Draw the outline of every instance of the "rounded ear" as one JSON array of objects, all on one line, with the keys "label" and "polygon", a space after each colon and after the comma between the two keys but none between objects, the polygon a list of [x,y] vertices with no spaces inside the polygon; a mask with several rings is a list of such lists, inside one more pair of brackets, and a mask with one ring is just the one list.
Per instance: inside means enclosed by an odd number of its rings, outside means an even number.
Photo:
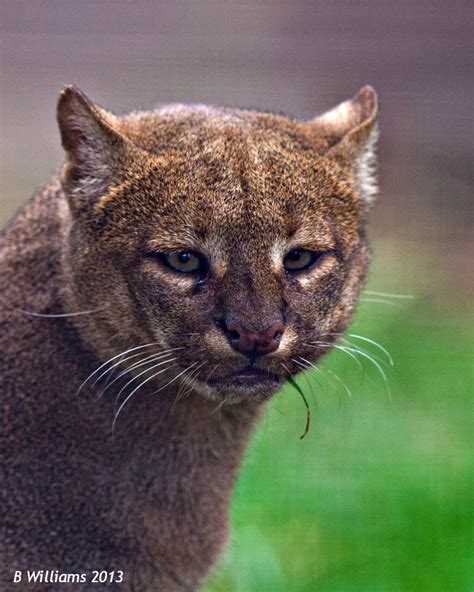
[{"label": "rounded ear", "polygon": [[65,86],[60,95],[57,107],[57,117],[63,146],[66,152],[66,163],[63,173],[62,181],[72,208],[89,207],[95,204],[101,196],[105,194],[126,160],[129,150],[129,141],[114,128],[117,123],[117,118],[96,105],[75,86]]},{"label": "rounded ear", "polygon": [[354,97],[341,103],[331,110],[319,116],[305,124],[308,135],[314,138],[315,144],[319,152],[338,161],[344,166],[349,166],[354,175],[358,191],[366,206],[370,205],[373,201],[377,192],[375,172],[375,146],[378,134],[377,127],[378,104],[377,95],[374,89],[369,86],[364,86]]}]

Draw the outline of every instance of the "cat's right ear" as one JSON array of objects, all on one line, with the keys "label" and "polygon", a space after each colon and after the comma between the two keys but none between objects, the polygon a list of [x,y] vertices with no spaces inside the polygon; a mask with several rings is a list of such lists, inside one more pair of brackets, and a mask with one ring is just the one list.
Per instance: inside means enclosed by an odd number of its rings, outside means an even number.
[{"label": "cat's right ear", "polygon": [[68,196],[72,209],[91,209],[101,197],[106,194],[111,184],[126,161],[130,148],[130,142],[116,130],[117,118],[96,105],[76,87],[71,85],[64,88],[60,95],[57,107],[57,116],[63,148],[66,152],[66,162],[62,176],[62,182]]}]

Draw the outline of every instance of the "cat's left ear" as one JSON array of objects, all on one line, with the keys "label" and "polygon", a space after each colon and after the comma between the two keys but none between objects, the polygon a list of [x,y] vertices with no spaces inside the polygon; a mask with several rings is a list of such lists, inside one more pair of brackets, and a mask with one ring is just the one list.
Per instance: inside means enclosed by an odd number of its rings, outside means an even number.
[{"label": "cat's left ear", "polygon": [[364,86],[354,97],[341,103],[331,110],[306,123],[307,130],[315,139],[318,150],[326,156],[340,162],[345,167],[349,166],[353,174],[357,189],[367,209],[374,201],[377,191],[375,168],[375,146],[378,134],[377,125],[378,105],[377,94],[371,86]]}]

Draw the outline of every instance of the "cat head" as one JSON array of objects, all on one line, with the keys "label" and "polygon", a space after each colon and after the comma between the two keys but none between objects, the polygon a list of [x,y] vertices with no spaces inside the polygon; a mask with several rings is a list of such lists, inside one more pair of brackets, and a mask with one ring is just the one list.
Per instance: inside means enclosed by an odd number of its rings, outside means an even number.
[{"label": "cat head", "polygon": [[263,400],[276,391],[285,378],[318,361],[348,325],[367,271],[368,254],[364,231],[366,216],[374,197],[373,151],[376,134],[377,99],[369,86],[334,109],[310,121],[250,110],[175,105],[118,117],[97,106],[74,87],[66,87],[59,98],[58,119],[66,160],[61,179],[68,206],[68,227],[63,260],[69,281],[66,296],[70,310],[95,309],[97,314],[76,317],[80,332],[102,361],[129,349],[129,364],[142,362],[143,380],[189,384],[195,390],[217,401]]}]

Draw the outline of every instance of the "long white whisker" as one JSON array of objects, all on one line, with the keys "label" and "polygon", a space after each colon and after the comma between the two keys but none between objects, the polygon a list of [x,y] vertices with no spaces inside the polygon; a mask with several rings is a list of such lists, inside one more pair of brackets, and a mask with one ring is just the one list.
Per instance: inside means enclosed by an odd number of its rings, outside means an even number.
[{"label": "long white whisker", "polygon": [[[102,391],[99,396],[99,398],[103,396],[110,386],[111,386],[118,380],[133,370],[138,368],[144,365],[147,365],[161,359],[168,358],[173,352],[185,348],[183,347],[179,348],[174,348],[160,352],[158,352],[140,359],[139,361],[134,363],[125,369],[121,372],[110,382],[106,386]],[[120,361],[113,366],[118,366],[127,360],[143,354],[140,353]],[[97,379],[94,384],[99,380]],[[108,369],[104,374],[108,372]]]},{"label": "long white whisker", "polygon": [[311,345],[327,348],[334,348],[341,351],[345,353],[352,358],[361,370],[362,371],[363,371],[363,367],[360,361],[353,353],[342,346],[341,346],[337,344],[327,344],[323,342],[313,342],[308,344],[308,345],[313,346]]},{"label": "long white whisker", "polygon": [[189,375],[184,374],[176,397],[171,409],[171,413],[173,411],[176,404],[181,398],[187,396],[192,390],[194,384],[201,368],[208,362],[204,361],[190,372]]},{"label": "long white whisker", "polygon": [[[303,361],[310,365],[313,370],[316,370],[322,374],[326,372],[338,380],[338,381],[344,388],[350,399],[353,396],[350,390],[340,377],[330,370],[322,367],[317,367],[312,363],[304,358],[300,357]],[[331,381],[330,384],[337,393],[337,389]],[[339,396],[339,408],[341,404],[341,400]]]},{"label": "long white whisker", "polygon": [[100,398],[107,389],[110,383],[114,378],[114,374],[116,377],[118,370],[113,370],[109,373],[108,373],[104,383],[101,388],[101,392],[97,395],[96,401],[100,399]]},{"label": "long white whisker", "polygon": [[342,346],[335,344],[334,347],[339,350],[342,351],[352,358],[356,363],[363,372],[363,367],[360,361],[357,357],[352,351],[347,349]]},{"label": "long white whisker", "polygon": [[196,365],[198,363],[197,361],[195,362],[180,373],[167,383],[152,393],[150,394],[154,395],[160,392],[165,388],[166,388],[170,385],[182,375]]},{"label": "long white whisker", "polygon": [[395,294],[382,292],[367,290],[364,291],[365,294],[370,294],[387,298],[400,299],[413,299],[417,298],[413,295],[401,294]]},{"label": "long white whisker", "polygon": [[176,401],[180,398],[181,394],[188,388],[190,383],[192,384],[194,377],[199,371],[206,362],[202,362],[202,363],[191,371],[188,375],[184,374],[181,380],[181,384],[178,390]]},{"label": "long white whisker", "polygon": [[348,345],[340,346],[355,352],[363,352],[368,355],[381,364],[387,366],[391,366],[386,360],[381,358],[377,355],[372,352],[365,349],[361,346],[354,343],[347,339],[342,339],[340,341]]},{"label": "long white whisker", "polygon": [[328,373],[332,376],[342,385],[349,397],[350,398],[352,398],[352,393],[343,380],[335,373],[329,369],[325,368],[322,368],[323,371]]},{"label": "long white whisker", "polygon": [[[338,406],[338,410],[340,410],[342,404],[342,400],[338,389],[334,382],[331,378],[326,376],[326,380],[338,396],[339,405]],[[334,377],[336,376],[334,373],[321,367],[320,370],[323,374],[324,375],[330,374]]]},{"label": "long white whisker", "polygon": [[151,362],[164,357],[171,355],[173,351],[181,350],[186,348],[182,347],[180,348],[174,348],[150,355],[135,362],[121,372],[120,377],[121,377],[133,370],[145,364],[151,363]]},{"label": "long white whisker", "polygon": [[365,303],[369,303],[382,304],[392,306],[396,306],[400,303],[394,302],[380,298],[370,298],[360,297],[358,302]]},{"label": "long white whisker", "polygon": [[[322,368],[319,367],[305,358],[299,355],[299,359],[303,361],[305,364],[305,366],[299,362],[298,363],[298,359],[293,359],[293,361],[301,366],[305,367],[306,369],[313,370],[317,373],[321,375],[322,375]],[[322,389],[323,387],[323,383],[322,385],[317,376],[313,377],[316,379],[319,384]],[[325,388],[326,392],[327,394],[327,388]]]},{"label": "long white whisker", "polygon": [[306,364],[303,364],[305,363],[299,361],[298,359],[292,358],[292,362],[305,369],[307,369],[310,367]]},{"label": "long white whisker", "polygon": [[392,397],[391,392],[386,375],[381,366],[372,356],[365,351],[354,347],[352,351],[356,352],[360,355],[364,357],[370,361],[378,370],[382,377],[386,387],[389,398],[390,400]]},{"label": "long white whisker", "polygon": [[102,308],[91,309],[89,310],[81,311],[70,313],[40,313],[17,308],[15,310],[29,316],[41,318],[58,318],[71,317],[90,314],[104,310],[103,306]]},{"label": "long white whisker", "polygon": [[[178,358],[174,357],[173,358],[162,360],[158,363],[151,366],[147,368],[131,378],[121,389],[117,395],[115,400],[118,402],[122,393],[127,387],[138,379],[143,375],[158,367],[168,363],[176,360]],[[147,380],[140,384],[144,384]]]},{"label": "long white whisker", "polygon": [[[111,366],[102,372],[94,381],[93,385],[97,384],[106,374],[122,364],[127,361],[143,355],[143,351],[121,359],[120,359]],[[163,353],[163,354],[170,350],[165,350],[161,352],[155,352],[149,357],[157,355]]]},{"label": "long white whisker", "polygon": [[[176,404],[181,398],[190,394],[195,383],[194,377],[198,375],[200,370],[207,362],[206,360],[200,364],[192,371],[187,376],[185,372],[180,382],[180,384],[176,397],[171,408],[171,412],[173,411]],[[196,353],[202,352],[205,348],[199,348]]]},{"label": "long white whisker", "polygon": [[121,411],[137,390],[138,390],[146,383],[157,376],[169,369],[170,368],[165,368],[155,373],[143,381],[136,387],[132,391],[125,399],[118,409],[115,415],[112,425],[112,434],[114,433],[115,425],[119,415]]},{"label": "long white whisker", "polygon": [[[317,407],[317,401],[313,386],[313,385],[309,379],[307,373],[303,373],[303,378],[305,381],[312,396],[312,398],[316,405]],[[317,381],[321,388],[323,388],[318,378],[315,375],[315,380]],[[314,367],[313,369],[319,372],[321,372],[319,368]]]},{"label": "long white whisker", "polygon": [[156,341],[148,344],[143,345],[132,348],[118,354],[110,358],[102,364],[88,376],[78,388],[77,395],[81,392],[82,388],[86,385],[88,381],[110,363],[120,357],[122,357],[128,353],[151,346],[158,345]]},{"label": "long white whisker", "polygon": [[372,344],[373,345],[383,352],[386,356],[391,366],[393,367],[394,365],[393,359],[391,355],[385,347],[384,347],[379,343],[369,338],[362,336],[354,334],[349,334],[349,336],[354,338],[359,339]]}]

